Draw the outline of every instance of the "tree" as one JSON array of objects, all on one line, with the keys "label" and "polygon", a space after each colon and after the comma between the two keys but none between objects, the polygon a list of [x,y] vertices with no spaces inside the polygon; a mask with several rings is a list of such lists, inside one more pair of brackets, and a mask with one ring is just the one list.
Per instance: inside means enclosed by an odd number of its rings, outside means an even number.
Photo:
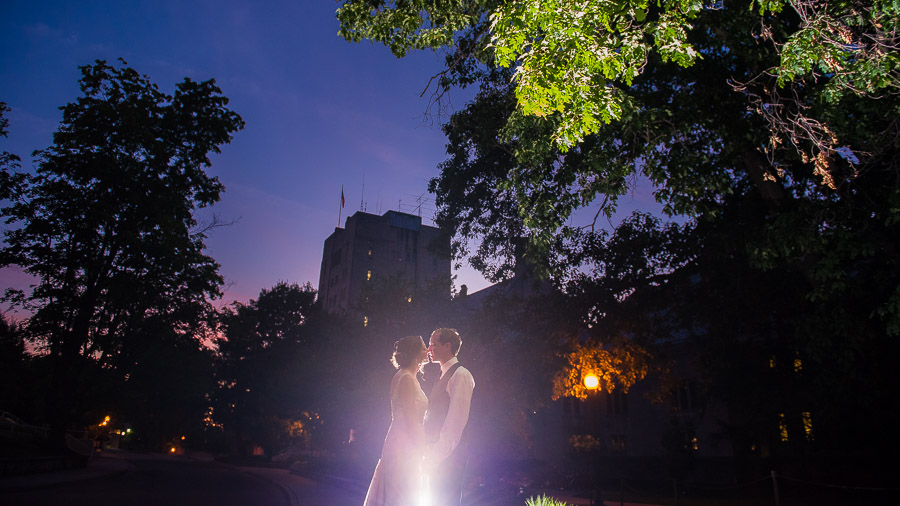
[{"label": "tree", "polygon": [[21,380],[26,367],[27,356],[25,352],[24,339],[14,323],[9,322],[4,314],[0,314],[0,396],[4,401],[4,410],[12,412],[21,417],[31,415],[22,411],[26,395],[19,380]]},{"label": "tree", "polygon": [[[474,460],[488,465],[482,471],[490,475],[511,467],[510,462],[528,458],[530,443],[536,437],[540,437],[540,430],[533,426],[535,413],[547,407],[553,393],[553,378],[556,372],[565,365],[564,354],[576,339],[578,326],[567,306],[567,296],[551,290],[547,284],[535,284],[534,278],[521,277],[499,284],[483,299],[481,309],[463,311],[456,320],[464,341],[460,359],[476,378],[477,386],[472,402],[470,424]],[[466,297],[454,299],[454,306],[468,307]]]},{"label": "tree", "polygon": [[[421,1],[391,3],[349,0],[338,13],[345,39],[384,41],[398,56],[410,49],[450,46],[446,69],[437,76],[438,89],[479,84],[479,95],[446,123],[450,157],[430,186],[438,195],[438,221],[455,231],[456,254],[465,253],[465,243],[477,238],[488,245],[476,251],[474,261],[490,275],[511,276],[516,259],[548,257],[552,278],[576,299],[583,320],[603,339],[623,335],[647,347],[656,339],[690,336],[709,372],[733,399],[774,399],[767,412],[803,397],[820,421],[837,412],[859,414],[889,401],[895,390],[886,373],[900,328],[900,267],[894,238],[899,234],[900,182],[896,44],[899,13],[893,2],[834,2],[762,2],[749,9],[746,3],[535,1],[445,3]],[[629,192],[637,174],[649,179],[666,213],[688,217],[681,231],[631,221],[610,238],[596,220],[612,216],[617,199]],[[780,363],[801,359],[803,381],[790,380],[792,394],[772,397],[773,379],[751,392],[738,388],[739,371],[763,374],[760,358],[775,355]],[[850,453],[877,452],[881,442],[856,429],[851,438],[830,424],[829,444],[843,444]],[[503,65],[511,66],[514,80],[505,82]],[[530,247],[519,255],[523,237]]]},{"label": "tree", "polygon": [[[782,262],[798,264],[812,281],[810,297],[820,297],[849,281],[849,266],[861,262],[893,273],[886,278],[877,275],[879,298],[869,310],[893,333],[900,331],[896,279],[899,266],[879,253],[894,250],[883,238],[895,234],[897,126],[892,119],[900,107],[889,57],[875,55],[889,37],[897,17],[892,6],[882,3],[855,11],[863,18],[853,20],[853,3],[842,3],[812,20],[768,6],[763,15],[727,1],[713,9],[678,3],[650,6],[642,22],[636,14],[641,5],[598,4],[582,14],[597,21],[606,9],[624,9],[610,18],[629,30],[649,30],[669,15],[691,20],[693,28],[675,36],[699,56],[687,67],[668,61],[665,51],[650,51],[655,39],[634,41],[647,56],[626,81],[603,78],[621,100],[621,113],[609,126],[598,120],[596,131],[568,144],[551,142],[567,112],[523,115],[521,72],[547,75],[547,86],[563,85],[574,66],[585,64],[584,45],[560,43],[560,57],[525,70],[525,64],[516,68],[520,80],[506,85],[495,67],[500,17],[510,26],[523,26],[517,44],[535,43],[524,59],[537,58],[537,45],[593,37],[624,44],[624,33],[597,23],[589,36],[561,21],[581,7],[576,2],[550,2],[537,9],[538,2],[468,3],[463,7],[421,2],[394,5],[350,1],[339,12],[344,36],[354,41],[362,37],[389,43],[396,54],[426,43],[434,30],[456,34],[440,86],[481,84],[481,93],[446,124],[450,157],[431,186],[439,198],[438,220],[456,232],[457,255],[474,235],[486,244],[472,260],[490,275],[512,271],[484,257],[515,258],[516,236],[527,238],[531,255],[557,255],[561,244],[581,241],[581,230],[593,230],[600,215],[611,216],[618,198],[628,193],[637,172],[649,178],[666,212],[714,220],[732,194],[764,214],[758,232],[747,236],[751,263],[765,269]],[[804,42],[810,24],[826,19],[854,28],[844,35],[860,42],[870,56],[845,64],[841,80],[815,66],[789,73],[803,56],[839,64]],[[574,223],[571,218],[587,208],[596,215],[593,222]],[[447,9],[468,16],[451,22],[442,23]],[[826,131],[828,147],[807,139]],[[625,50],[608,52],[611,59],[627,57]],[[541,38],[527,28],[541,22]],[[875,81],[867,87],[845,83]],[[855,45],[842,58],[854,58]],[[581,69],[589,76],[602,68]],[[384,27],[402,21],[393,32]],[[794,56],[785,65],[785,50]],[[493,11],[493,26],[486,18]]]},{"label": "tree", "polygon": [[81,417],[91,400],[75,394],[87,388],[85,372],[96,367],[114,370],[123,378],[129,371],[117,358],[132,341],[159,339],[158,329],[176,339],[192,340],[211,308],[208,299],[217,296],[222,282],[217,263],[203,252],[207,228],[199,225],[193,212],[217,201],[224,187],[204,170],[211,165],[209,154],[218,152],[244,124],[239,116],[227,108],[228,100],[212,80],[196,82],[188,78],[177,84],[173,95],[165,94],[147,78],[122,62],[117,67],[100,60],[81,68],[81,97],[62,108],[63,117],[51,147],[35,152],[35,173],[19,172],[3,166],[0,197],[7,202],[0,211],[10,228],[4,232],[5,245],[0,252],[0,266],[18,265],[38,280],[32,292],[18,297],[34,311],[25,328],[29,338],[53,360],[52,404],[57,408],[53,423],[62,428]]},{"label": "tree", "polygon": [[[399,57],[413,50],[452,47],[458,51],[449,66],[466,66],[466,59],[473,56],[501,67],[515,67],[516,95],[523,114],[558,118],[552,137],[564,151],[612,121],[625,117],[631,101],[624,91],[644,71],[652,54],[657,54],[662,61],[688,67],[706,56],[691,38],[692,32],[709,28],[702,16],[710,11],[728,11],[738,15],[749,6],[723,2],[704,3],[694,0],[587,2],[548,0],[521,0],[510,2],[483,0],[455,4],[426,1],[398,2],[346,0],[338,11],[342,37],[354,41],[368,39],[385,44]],[[848,95],[873,96],[900,91],[895,51],[899,11],[894,3],[852,1],[823,4],[809,0],[758,0],[748,7],[758,12],[762,28],[758,35],[775,43],[780,60],[770,68],[779,85],[796,83],[802,86],[818,80],[825,80],[829,101]],[[822,148],[810,134],[827,133],[829,128],[802,114],[787,127],[801,139]],[[785,115],[778,119],[770,116],[773,132],[784,126]],[[788,5],[792,11],[787,18],[765,17],[780,14]],[[822,152],[827,158],[838,154],[831,150]]]},{"label": "tree", "polygon": [[310,331],[310,323],[317,318],[315,307],[316,292],[308,283],[303,285],[280,282],[271,288],[261,290],[258,298],[245,304],[236,302],[221,312],[220,319],[224,339],[218,341],[218,358],[216,370],[217,387],[214,417],[246,452],[248,444],[259,444],[271,455],[287,446],[292,439],[308,442],[318,420],[316,390],[325,364],[318,363],[321,357],[309,351],[314,349],[314,341],[325,338]]},{"label": "tree", "polygon": [[106,405],[133,429],[134,446],[157,451],[174,441],[183,446],[189,445],[195,448],[202,445],[205,428],[204,419],[211,405],[211,398],[215,390],[214,353],[207,344],[212,339],[213,329],[208,322],[197,322],[187,334],[181,329],[173,327],[168,319],[149,317],[139,327],[130,330],[129,339],[122,345],[113,365],[114,375],[105,381],[111,384],[103,393],[107,394]]}]

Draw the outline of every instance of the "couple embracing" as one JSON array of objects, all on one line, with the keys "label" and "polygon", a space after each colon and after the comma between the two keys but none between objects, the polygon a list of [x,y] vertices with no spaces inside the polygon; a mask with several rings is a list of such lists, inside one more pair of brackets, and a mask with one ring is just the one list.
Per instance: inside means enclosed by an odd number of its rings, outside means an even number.
[{"label": "couple embracing", "polygon": [[[391,382],[390,391],[392,422],[385,439],[381,458],[377,465],[363,506],[428,506],[460,505],[463,476],[467,462],[466,443],[466,430],[474,385],[474,380],[470,372],[460,365],[456,357],[461,346],[461,338],[454,329],[442,328],[432,332],[427,349],[422,338],[418,336],[404,337],[395,343],[392,362],[398,370]],[[422,366],[430,359],[440,363],[442,374],[429,396],[425,395],[417,378]]]}]

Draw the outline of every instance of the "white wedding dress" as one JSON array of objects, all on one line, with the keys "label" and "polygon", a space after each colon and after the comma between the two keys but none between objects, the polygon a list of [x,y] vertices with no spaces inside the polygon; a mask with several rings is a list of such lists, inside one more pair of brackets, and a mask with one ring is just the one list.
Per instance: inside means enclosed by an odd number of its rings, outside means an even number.
[{"label": "white wedding dress", "polygon": [[392,421],[384,442],[381,458],[377,464],[366,497],[364,506],[405,506],[420,505],[423,497],[423,480],[421,467],[424,447],[424,436],[423,421],[428,402],[427,398],[415,376],[409,372],[401,370],[394,375],[391,384],[391,405]]}]

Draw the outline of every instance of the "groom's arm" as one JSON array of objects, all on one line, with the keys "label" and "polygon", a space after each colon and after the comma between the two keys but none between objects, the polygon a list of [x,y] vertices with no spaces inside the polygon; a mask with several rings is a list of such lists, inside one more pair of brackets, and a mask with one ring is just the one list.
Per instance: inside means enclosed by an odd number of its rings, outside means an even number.
[{"label": "groom's arm", "polygon": [[470,372],[459,368],[448,383],[448,392],[450,396],[450,404],[447,416],[441,430],[439,439],[431,448],[426,457],[426,465],[433,468],[445,460],[458,445],[468,421],[474,384],[474,380]]}]

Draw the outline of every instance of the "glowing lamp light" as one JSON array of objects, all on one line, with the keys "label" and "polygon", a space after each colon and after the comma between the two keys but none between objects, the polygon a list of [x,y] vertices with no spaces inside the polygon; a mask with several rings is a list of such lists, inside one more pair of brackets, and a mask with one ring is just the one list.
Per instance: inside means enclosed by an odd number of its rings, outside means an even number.
[{"label": "glowing lamp light", "polygon": [[599,380],[597,376],[593,374],[588,374],[584,379],[584,384],[586,388],[593,390],[598,388],[599,384]]},{"label": "glowing lamp light", "polygon": [[175,447],[171,447],[170,449],[170,453],[174,453],[176,452],[176,448]]},{"label": "glowing lamp light", "polygon": [[430,489],[428,477],[424,477],[419,490],[419,494],[417,506],[432,506],[431,498],[429,492]]}]

